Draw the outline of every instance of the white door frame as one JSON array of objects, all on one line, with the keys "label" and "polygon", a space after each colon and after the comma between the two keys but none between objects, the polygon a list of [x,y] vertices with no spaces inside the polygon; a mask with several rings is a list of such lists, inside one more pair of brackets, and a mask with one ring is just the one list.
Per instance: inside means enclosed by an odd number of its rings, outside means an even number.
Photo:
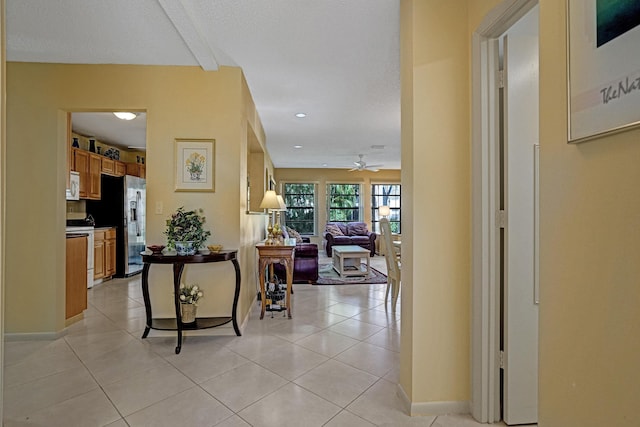
[{"label": "white door frame", "polygon": [[537,4],[538,0],[505,0],[487,14],[474,33],[472,41],[472,275],[472,329],[471,352],[471,414],[479,422],[495,422],[500,420],[500,377],[499,373],[500,313],[499,228],[497,217],[499,206],[499,173],[498,140],[499,132],[497,90],[498,59],[497,38],[503,34],[518,20]]}]

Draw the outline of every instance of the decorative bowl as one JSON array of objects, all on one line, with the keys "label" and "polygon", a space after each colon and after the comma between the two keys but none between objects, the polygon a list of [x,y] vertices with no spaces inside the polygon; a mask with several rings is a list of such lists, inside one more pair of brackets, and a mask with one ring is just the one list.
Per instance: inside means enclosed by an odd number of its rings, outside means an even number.
[{"label": "decorative bowl", "polygon": [[162,252],[162,250],[166,247],[163,245],[151,245],[146,247],[150,250],[151,250],[153,254],[158,254]]},{"label": "decorative bowl", "polygon": [[222,249],[222,245],[216,244],[218,245],[208,245],[207,248],[212,252],[218,252]]}]

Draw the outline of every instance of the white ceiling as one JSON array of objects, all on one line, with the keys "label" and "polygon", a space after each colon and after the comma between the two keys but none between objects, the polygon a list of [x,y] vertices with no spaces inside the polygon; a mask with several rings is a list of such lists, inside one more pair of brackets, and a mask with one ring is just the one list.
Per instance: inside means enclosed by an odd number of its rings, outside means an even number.
[{"label": "white ceiling", "polygon": [[[399,0],[20,0],[6,0],[7,56],[8,61],[169,65],[195,65],[211,71],[222,65],[238,66],[243,69],[267,135],[267,147],[276,167],[330,167],[351,168],[361,153],[367,163],[383,164],[382,169],[400,169],[400,157]],[[300,119],[293,116],[300,111],[308,116]],[[139,145],[141,142],[127,142],[123,145]],[[88,130],[98,137],[99,130]]]}]

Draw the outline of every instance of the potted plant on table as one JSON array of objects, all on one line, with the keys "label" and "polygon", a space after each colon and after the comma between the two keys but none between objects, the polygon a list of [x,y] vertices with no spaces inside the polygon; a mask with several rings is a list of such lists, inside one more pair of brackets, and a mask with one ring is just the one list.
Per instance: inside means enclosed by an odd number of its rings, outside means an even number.
[{"label": "potted plant on table", "polygon": [[164,233],[167,237],[169,247],[176,249],[178,255],[194,255],[212,233],[208,230],[204,230],[203,225],[205,222],[205,218],[202,214],[202,209],[186,211],[184,207],[180,207],[167,221],[167,228]]},{"label": "potted plant on table", "polygon": [[196,317],[197,301],[203,297],[203,293],[197,284],[189,285],[181,284],[179,290],[179,298],[181,306],[181,313],[182,323],[191,323],[195,321]]}]

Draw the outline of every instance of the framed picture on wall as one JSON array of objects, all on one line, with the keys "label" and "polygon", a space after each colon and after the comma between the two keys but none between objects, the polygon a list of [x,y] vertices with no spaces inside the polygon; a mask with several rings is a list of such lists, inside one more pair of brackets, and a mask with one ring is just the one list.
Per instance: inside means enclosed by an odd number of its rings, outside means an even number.
[{"label": "framed picture on wall", "polygon": [[175,191],[192,191],[213,192],[215,189],[215,139],[175,139]]},{"label": "framed picture on wall", "polygon": [[580,142],[599,137],[608,133],[624,131],[640,125],[640,56],[637,51],[640,44],[640,1],[608,0],[568,0],[568,77],[569,99],[569,142]]}]

